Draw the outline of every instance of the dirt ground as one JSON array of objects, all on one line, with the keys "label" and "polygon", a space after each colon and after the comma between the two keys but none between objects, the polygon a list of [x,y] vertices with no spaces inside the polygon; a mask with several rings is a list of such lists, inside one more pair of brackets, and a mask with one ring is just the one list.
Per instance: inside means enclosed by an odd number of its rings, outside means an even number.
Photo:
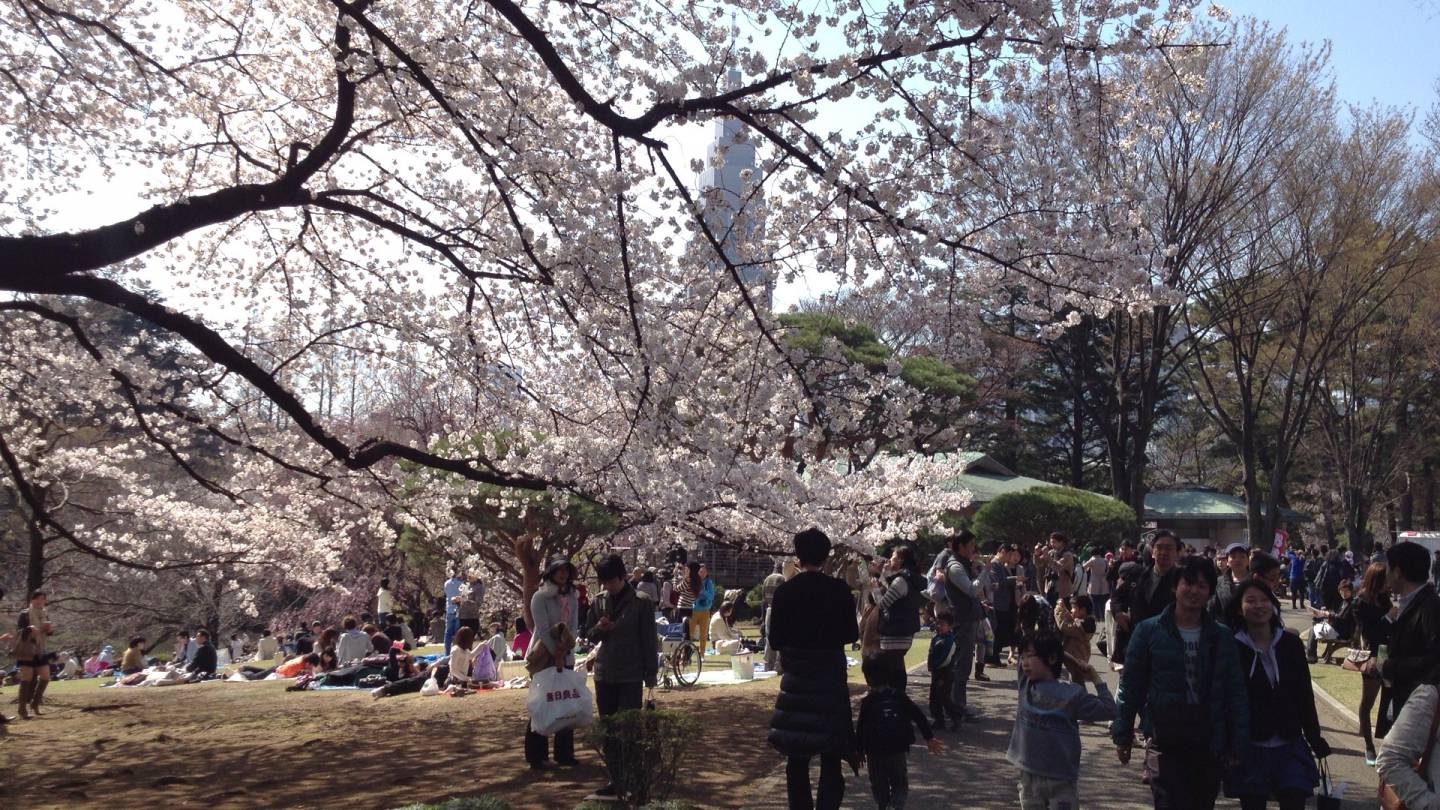
[{"label": "dirt ground", "polygon": [[[391,808],[410,802],[490,792],[524,808],[571,808],[605,781],[598,754],[577,740],[578,767],[531,772],[522,759],[525,690],[507,690],[462,697],[405,695],[375,701],[364,691],[285,692],[282,682],[213,683],[161,688],[97,689],[62,693],[49,700],[44,718],[10,723],[0,739],[0,808],[127,808],[148,806],[226,808]],[[753,783],[781,762],[764,740],[778,678],[751,684],[656,692],[661,706],[691,712],[704,728],[685,767],[677,796],[707,807],[739,807]],[[0,698],[7,714],[14,715],[15,688],[7,686]]]}]

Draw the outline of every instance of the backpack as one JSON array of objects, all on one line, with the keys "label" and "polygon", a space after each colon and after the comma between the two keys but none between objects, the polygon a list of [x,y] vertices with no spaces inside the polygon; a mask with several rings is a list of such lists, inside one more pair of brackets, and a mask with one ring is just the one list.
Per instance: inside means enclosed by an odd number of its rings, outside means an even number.
[{"label": "backpack", "polygon": [[475,681],[486,682],[498,680],[498,671],[494,661],[492,652],[488,643],[483,643],[479,647],[473,666],[473,677]]},{"label": "backpack", "polygon": [[938,572],[943,572],[947,569],[949,562],[952,558],[948,550],[945,550],[937,557],[935,563],[927,573],[926,597],[932,602],[941,605],[948,604],[946,585],[943,581],[937,581],[934,575]]},{"label": "backpack", "polygon": [[891,754],[904,752],[916,741],[907,699],[904,694],[892,688],[883,688],[873,691],[866,699],[868,706],[862,710],[864,721],[860,730],[860,750],[867,754]]},{"label": "backpack", "polygon": [[938,634],[933,637],[927,659],[927,670],[934,673],[943,671],[953,661],[956,645],[955,636],[951,633],[943,635]]}]

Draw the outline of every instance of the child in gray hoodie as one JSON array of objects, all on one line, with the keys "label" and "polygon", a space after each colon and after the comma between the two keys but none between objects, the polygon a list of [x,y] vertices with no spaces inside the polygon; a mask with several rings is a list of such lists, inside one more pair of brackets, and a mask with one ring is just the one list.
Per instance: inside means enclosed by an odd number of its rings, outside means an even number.
[{"label": "child in gray hoodie", "polygon": [[[1075,810],[1078,806],[1078,783],[1081,745],[1078,722],[1114,719],[1116,712],[1115,702],[1103,680],[1087,662],[1066,658],[1061,638],[1049,632],[1026,637],[1021,649],[1017,714],[1007,753],[1007,760],[1021,769],[1019,796],[1021,810]],[[1058,680],[1068,661],[1073,673],[1086,677],[1095,684],[1098,695],[1090,696],[1083,684]]]}]

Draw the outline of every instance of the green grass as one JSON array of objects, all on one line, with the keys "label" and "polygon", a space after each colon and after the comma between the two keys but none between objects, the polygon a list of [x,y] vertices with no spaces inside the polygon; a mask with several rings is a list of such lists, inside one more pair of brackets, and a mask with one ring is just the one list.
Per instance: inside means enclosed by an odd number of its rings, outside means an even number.
[{"label": "green grass", "polygon": [[[1359,673],[1343,669],[1341,666],[1318,663],[1309,666],[1311,678],[1315,685],[1329,694],[1342,704],[1358,714],[1362,693],[1362,679]],[[1342,661],[1347,650],[1342,649],[1336,651],[1335,660]]]}]

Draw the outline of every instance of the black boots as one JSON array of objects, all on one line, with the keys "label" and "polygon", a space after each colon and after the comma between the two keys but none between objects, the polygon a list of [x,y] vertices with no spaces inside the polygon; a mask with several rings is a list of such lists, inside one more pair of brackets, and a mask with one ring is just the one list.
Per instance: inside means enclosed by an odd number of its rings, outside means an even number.
[{"label": "black boots", "polygon": [[21,681],[19,688],[19,715],[21,719],[29,719],[28,711],[34,690],[34,681]]}]

